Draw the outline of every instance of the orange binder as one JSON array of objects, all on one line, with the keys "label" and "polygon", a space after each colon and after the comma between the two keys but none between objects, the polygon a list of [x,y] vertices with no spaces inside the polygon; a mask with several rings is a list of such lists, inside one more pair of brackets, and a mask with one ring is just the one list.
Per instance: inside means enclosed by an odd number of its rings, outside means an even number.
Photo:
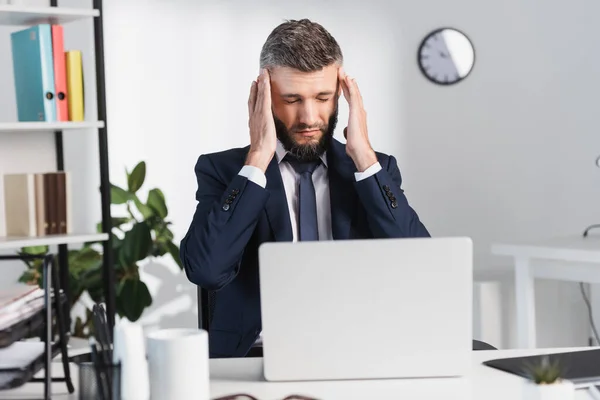
[{"label": "orange binder", "polygon": [[52,48],[55,86],[56,100],[56,113],[57,121],[69,121],[68,108],[67,83],[65,57],[64,50],[63,27],[60,25],[51,25],[52,39]]}]

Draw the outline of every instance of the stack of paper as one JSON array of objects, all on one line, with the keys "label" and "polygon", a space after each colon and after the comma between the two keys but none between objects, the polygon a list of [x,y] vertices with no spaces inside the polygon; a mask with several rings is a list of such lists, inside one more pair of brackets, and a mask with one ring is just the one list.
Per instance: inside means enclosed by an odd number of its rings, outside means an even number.
[{"label": "stack of paper", "polygon": [[44,307],[44,291],[36,286],[22,284],[18,284],[5,289],[0,290],[0,330],[9,328],[15,324],[30,317],[40,310]]},{"label": "stack of paper", "polygon": [[15,369],[21,369],[26,368],[44,352],[44,342],[38,341],[35,342],[31,341],[19,341],[6,348],[0,350],[0,370]]}]

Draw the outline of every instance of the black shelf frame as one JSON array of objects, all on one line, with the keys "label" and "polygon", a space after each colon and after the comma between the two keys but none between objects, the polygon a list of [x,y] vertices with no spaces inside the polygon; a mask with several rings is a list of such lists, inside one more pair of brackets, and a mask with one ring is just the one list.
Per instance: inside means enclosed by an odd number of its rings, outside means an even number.
[{"label": "black shelf frame", "polygon": [[[72,382],[67,347],[69,336],[66,317],[69,312],[69,304],[63,300],[59,277],[55,267],[55,255],[50,253],[43,255],[22,254],[12,255],[0,255],[0,261],[15,260],[25,261],[30,260],[43,259],[42,276],[44,295],[44,306],[41,311],[44,317],[41,326],[37,327],[40,332],[40,338],[44,345],[44,352],[28,366],[22,369],[6,370],[0,370],[0,375],[11,377],[11,381],[2,390],[18,387],[28,382],[44,382],[44,400],[51,400],[51,382],[56,381],[65,382],[69,393],[73,393],[75,389]],[[25,338],[31,331],[32,326],[28,326],[26,322],[32,322],[35,316],[26,319],[18,336],[16,331],[21,323],[16,323],[10,329],[14,330],[11,334],[11,342],[3,343],[5,347]],[[61,355],[64,378],[52,378],[51,360],[60,353]],[[44,372],[44,378],[40,379],[33,378],[42,368]],[[58,329],[58,341],[54,341],[54,327]],[[52,311],[54,307],[56,311],[56,323],[55,325]]]},{"label": "black shelf frame", "polygon": [[[108,140],[105,80],[103,26],[103,0],[93,0],[93,8],[99,10],[99,15],[93,19],[94,38],[98,120],[104,122],[104,126],[98,129],[99,160],[101,207],[102,221],[101,219],[102,232],[108,234],[108,239],[102,243],[103,247],[103,267],[104,299],[106,306],[107,320],[111,333],[114,326],[116,308],[115,304],[116,300],[115,287],[114,257],[112,245],[111,190],[109,175]],[[68,245],[61,243],[58,247],[58,259],[60,284],[65,292],[68,304],[72,304],[72,294],[70,290],[68,256]],[[54,131],[55,140],[56,170],[65,171],[63,136],[63,130]],[[58,0],[50,0],[50,7],[58,7]],[[72,325],[70,313],[67,317],[68,326]]]}]

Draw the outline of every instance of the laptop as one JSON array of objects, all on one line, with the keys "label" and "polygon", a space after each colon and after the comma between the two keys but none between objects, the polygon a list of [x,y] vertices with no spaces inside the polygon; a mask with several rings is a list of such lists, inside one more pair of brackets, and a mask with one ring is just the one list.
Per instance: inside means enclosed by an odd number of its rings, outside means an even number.
[{"label": "laptop", "polygon": [[452,237],[448,238],[421,238],[300,242],[272,242],[261,245],[259,250],[264,376],[267,381],[286,381],[441,377],[460,377],[469,373],[472,361],[472,271],[473,247],[470,238]]}]

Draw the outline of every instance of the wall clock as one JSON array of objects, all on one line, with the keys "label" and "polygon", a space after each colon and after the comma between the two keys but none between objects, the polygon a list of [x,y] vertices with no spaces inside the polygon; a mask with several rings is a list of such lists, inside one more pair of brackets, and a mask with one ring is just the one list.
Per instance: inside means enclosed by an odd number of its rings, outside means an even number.
[{"label": "wall clock", "polygon": [[432,82],[441,85],[450,85],[458,83],[467,77],[471,72],[473,68],[475,60],[475,52],[471,41],[465,34],[453,28],[441,28],[433,31],[426,35],[419,46],[417,58],[420,69],[424,76]]}]

